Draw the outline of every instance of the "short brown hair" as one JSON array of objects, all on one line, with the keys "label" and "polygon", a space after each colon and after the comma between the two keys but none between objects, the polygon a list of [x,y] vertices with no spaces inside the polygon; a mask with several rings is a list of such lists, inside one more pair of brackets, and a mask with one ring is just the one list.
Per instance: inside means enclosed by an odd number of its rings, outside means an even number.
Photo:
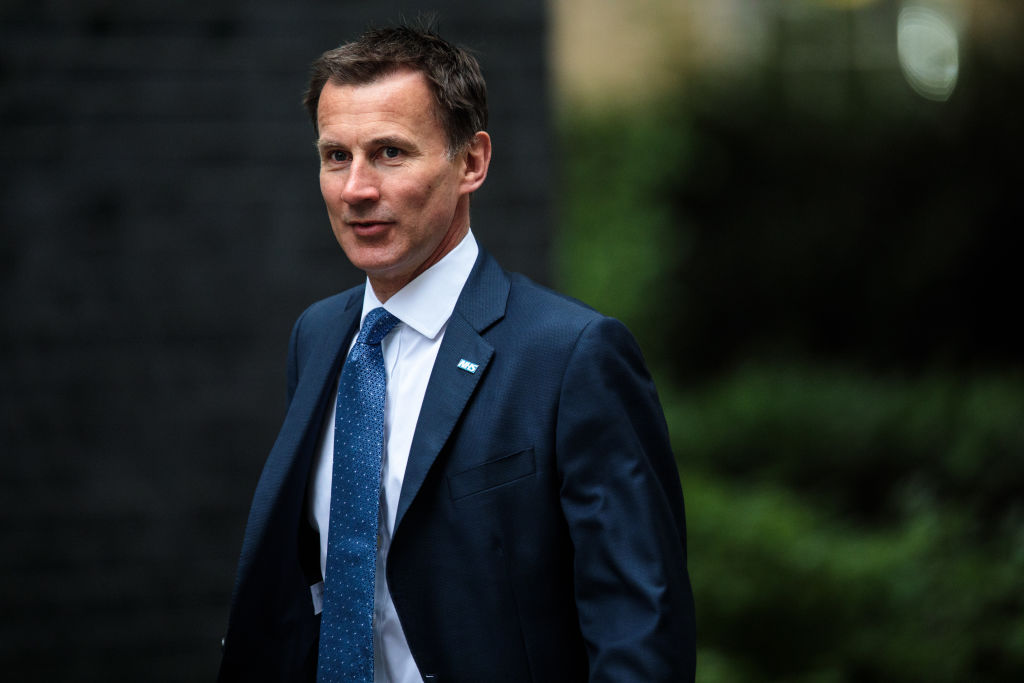
[{"label": "short brown hair", "polygon": [[364,85],[400,70],[408,68],[424,74],[435,99],[436,111],[447,138],[449,155],[453,156],[473,139],[474,134],[487,128],[486,85],[476,59],[466,49],[452,45],[429,28],[417,28],[403,25],[397,27],[369,30],[358,39],[323,53],[312,65],[309,85],[303,100],[315,128],[317,128],[317,112],[321,91],[327,82],[342,85]]}]

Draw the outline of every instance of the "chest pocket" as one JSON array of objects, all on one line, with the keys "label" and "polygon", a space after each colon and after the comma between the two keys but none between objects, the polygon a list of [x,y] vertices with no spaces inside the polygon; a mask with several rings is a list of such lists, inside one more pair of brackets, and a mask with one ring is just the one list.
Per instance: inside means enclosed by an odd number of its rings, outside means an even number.
[{"label": "chest pocket", "polygon": [[448,483],[451,499],[457,500],[473,494],[483,492],[535,474],[536,466],[534,448],[529,448],[497,459],[488,461],[469,469],[449,476]]}]

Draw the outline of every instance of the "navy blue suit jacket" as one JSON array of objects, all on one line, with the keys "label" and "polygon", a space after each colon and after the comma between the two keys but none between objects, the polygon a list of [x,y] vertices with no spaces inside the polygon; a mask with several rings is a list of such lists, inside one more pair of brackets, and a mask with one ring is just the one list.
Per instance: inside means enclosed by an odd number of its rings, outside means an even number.
[{"label": "navy blue suit jacket", "polygon": [[[461,682],[588,681],[628,682],[693,681],[695,662],[694,613],[686,562],[683,499],[663,415],[654,387],[634,339],[620,323],[504,270],[482,250],[449,322],[427,388],[404,479],[388,565],[388,584],[415,662],[428,681]],[[313,454],[345,352],[359,320],[364,289],[358,287],[314,304],[301,315],[292,332],[288,364],[288,411],[256,489],[243,544],[220,672],[220,681],[314,681],[320,616],[315,616],[309,586],[319,580],[319,545],[306,519],[306,491]],[[473,373],[459,366],[463,359],[478,366]]]}]

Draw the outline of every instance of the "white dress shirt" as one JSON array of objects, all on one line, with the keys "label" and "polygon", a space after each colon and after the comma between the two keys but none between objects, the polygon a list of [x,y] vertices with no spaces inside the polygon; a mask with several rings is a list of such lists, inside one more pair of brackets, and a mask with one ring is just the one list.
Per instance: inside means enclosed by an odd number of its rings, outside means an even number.
[{"label": "white dress shirt", "polygon": [[[478,246],[471,230],[464,239],[438,262],[389,298],[383,307],[402,321],[381,341],[386,377],[384,436],[374,619],[374,683],[422,683],[422,678],[412,657],[386,582],[385,569],[396,517],[398,504],[411,444],[429,378],[449,319],[478,254]],[[326,568],[336,406],[333,402],[320,438],[311,473],[309,515],[312,526],[320,532],[320,565],[322,576],[326,576]],[[367,280],[360,323],[369,311],[381,305]]]}]

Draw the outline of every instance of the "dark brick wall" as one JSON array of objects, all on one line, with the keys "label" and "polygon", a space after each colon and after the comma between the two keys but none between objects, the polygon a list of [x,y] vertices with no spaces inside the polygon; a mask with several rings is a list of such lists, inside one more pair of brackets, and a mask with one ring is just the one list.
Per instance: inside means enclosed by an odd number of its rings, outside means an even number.
[{"label": "dark brick wall", "polygon": [[[5,681],[188,681],[213,679],[249,498],[282,416],[286,339],[294,317],[310,302],[358,281],[330,234],[317,187],[311,128],[299,103],[309,61],[366,26],[415,14],[415,3],[292,1],[3,0],[0,4],[0,416],[0,670]],[[489,81],[495,154],[490,179],[474,200],[475,232],[508,267],[547,280],[551,177],[544,55],[545,13],[541,0],[497,4],[449,0],[435,4],[444,34],[477,50]]]}]

